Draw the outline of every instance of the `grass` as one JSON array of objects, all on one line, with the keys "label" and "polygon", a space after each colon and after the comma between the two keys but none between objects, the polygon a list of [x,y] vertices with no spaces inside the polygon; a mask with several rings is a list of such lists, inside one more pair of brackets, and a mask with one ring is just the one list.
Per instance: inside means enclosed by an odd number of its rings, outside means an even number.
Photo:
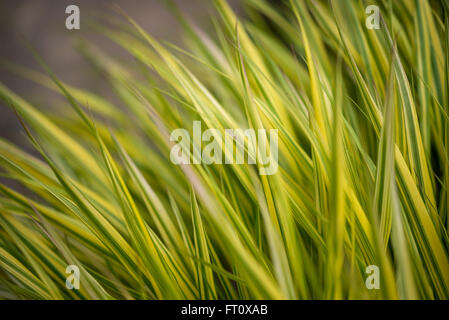
[{"label": "grass", "polygon": [[[79,49],[95,70],[99,71],[118,98],[116,102],[61,81],[42,58],[35,54],[42,71],[32,70],[7,62],[1,66],[60,94],[59,111],[50,115],[0,83],[0,98],[17,113],[36,153],[30,154],[0,138],[0,166],[4,177],[18,182],[25,187],[17,191],[0,183],[0,298],[12,299],[449,299],[449,117],[449,7],[447,1],[396,0],[379,2],[382,28],[370,30],[365,27],[365,1],[287,1],[276,7],[264,0],[245,0],[248,16],[240,20],[224,0],[215,0],[217,16],[213,18],[214,32],[202,31],[173,7],[185,30],[186,50],[154,38],[127,16],[90,27],[128,51],[136,60],[132,65],[125,64],[91,43],[82,40]],[[191,129],[193,120],[202,120],[203,129],[248,128],[279,129],[279,171],[273,175],[259,175],[257,165],[175,165],[170,162],[170,132],[177,128]],[[76,264],[81,270],[81,289],[69,291],[65,286],[67,265]],[[365,287],[366,267],[374,264],[380,269],[380,290],[369,290]]]}]

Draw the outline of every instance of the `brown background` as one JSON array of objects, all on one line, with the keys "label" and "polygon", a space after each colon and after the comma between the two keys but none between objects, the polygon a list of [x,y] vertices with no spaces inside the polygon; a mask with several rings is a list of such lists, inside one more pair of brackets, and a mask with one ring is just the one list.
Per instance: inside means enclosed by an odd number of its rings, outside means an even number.
[{"label": "brown background", "polygon": [[[85,88],[105,96],[109,95],[102,82],[73,47],[73,36],[77,31],[84,37],[92,39],[103,48],[107,48],[108,52],[117,55],[123,54],[119,48],[108,41],[88,31],[87,23],[96,13],[115,14],[112,8],[114,4],[118,4],[124,11],[134,19],[148,32],[158,38],[180,43],[181,32],[179,24],[161,0],[36,0],[0,0],[0,59],[6,59],[13,62],[40,70],[29,50],[24,44],[23,38],[30,42],[50,66],[57,76],[71,84]],[[11,74],[0,68],[0,81],[14,91],[28,99],[40,108],[45,108],[51,96],[50,91]],[[183,12],[200,26],[208,26],[210,14],[213,14],[213,2],[209,0],[176,0],[175,2]],[[4,103],[0,100],[0,137],[13,141],[21,145],[24,143],[24,136],[15,115],[11,111]],[[68,31],[65,27],[65,8],[72,3],[80,7],[81,29]],[[239,0],[228,0],[235,10],[240,10]]]}]

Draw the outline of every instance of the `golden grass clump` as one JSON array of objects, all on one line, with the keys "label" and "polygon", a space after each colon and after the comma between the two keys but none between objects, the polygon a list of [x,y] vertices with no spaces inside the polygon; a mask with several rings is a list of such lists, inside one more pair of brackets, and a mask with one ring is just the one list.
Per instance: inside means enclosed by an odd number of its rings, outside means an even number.
[{"label": "golden grass clump", "polygon": [[[25,186],[20,191],[0,183],[0,297],[7,299],[449,299],[449,60],[448,1],[406,0],[379,1],[380,29],[369,29],[365,26],[367,2],[360,0],[303,1],[293,0],[275,6],[264,0],[245,0],[246,18],[237,17],[225,0],[215,0],[217,16],[213,18],[214,31],[201,30],[174,8],[183,26],[187,50],[154,38],[128,17],[109,20],[91,27],[130,53],[136,60],[128,65],[90,42],[82,42],[78,49],[101,74],[118,99],[112,102],[93,92],[64,83],[37,54],[42,72],[7,63],[1,66],[62,95],[59,112],[51,114],[14,93],[6,84],[0,84],[0,99],[16,111],[36,152],[31,154],[0,138],[0,168],[3,176]],[[259,175],[259,164],[203,164],[175,165],[170,160],[170,132],[179,127],[191,131],[193,121],[201,121],[203,129],[214,128],[224,133],[226,128],[278,129],[279,167],[275,175]],[[80,290],[66,289],[67,265],[80,267]],[[368,265],[379,267],[379,289],[369,290],[365,284]]]}]

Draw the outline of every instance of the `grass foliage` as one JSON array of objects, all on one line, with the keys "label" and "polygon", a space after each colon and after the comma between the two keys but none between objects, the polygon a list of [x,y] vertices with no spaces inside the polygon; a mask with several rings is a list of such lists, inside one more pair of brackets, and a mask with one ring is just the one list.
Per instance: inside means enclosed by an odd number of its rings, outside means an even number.
[{"label": "grass foliage", "polygon": [[[217,14],[213,19],[214,30],[202,30],[174,8],[185,33],[186,50],[156,39],[126,16],[90,26],[134,56],[134,63],[125,63],[93,44],[82,40],[78,48],[117,97],[113,102],[92,92],[64,83],[36,53],[41,72],[4,62],[1,67],[60,94],[57,111],[51,113],[19,96],[4,84],[0,84],[0,99],[17,112],[35,152],[31,154],[0,138],[0,168],[5,181],[13,179],[25,187],[13,190],[10,183],[0,184],[0,297],[8,299],[433,299],[449,299],[449,117],[448,1],[399,0],[381,1],[381,29],[372,31],[365,27],[367,1],[312,1],[292,0],[275,6],[264,0],[244,0],[249,15],[240,20],[224,0],[215,0]],[[191,129],[193,120],[202,120],[203,129],[250,128],[279,129],[279,171],[267,177],[257,173],[261,164],[191,165],[176,166],[170,162],[170,132],[176,128]],[[81,290],[68,290],[65,286],[66,266],[73,264],[81,269]],[[377,265],[380,271],[380,290],[368,290],[365,286],[366,266]]]}]

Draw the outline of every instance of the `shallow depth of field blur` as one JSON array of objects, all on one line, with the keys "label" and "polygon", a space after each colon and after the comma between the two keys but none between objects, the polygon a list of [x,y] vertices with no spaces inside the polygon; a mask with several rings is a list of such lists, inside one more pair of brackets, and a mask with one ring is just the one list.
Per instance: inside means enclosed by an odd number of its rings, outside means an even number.
[{"label": "shallow depth of field blur", "polygon": [[[30,67],[36,66],[35,61],[26,46],[25,40],[34,46],[42,56],[49,60],[54,71],[64,80],[69,81],[75,85],[93,90],[114,99],[107,87],[98,75],[73,47],[74,37],[79,35],[100,43],[104,47],[123,59],[128,60],[133,59],[117,46],[92,31],[87,25],[99,15],[104,14],[114,14],[113,5],[117,5],[129,14],[147,30],[157,37],[171,41],[178,44],[182,43],[182,26],[162,1],[156,0],[143,1],[139,0],[100,0],[96,1],[86,0],[75,1],[67,0],[39,0],[35,1],[23,0],[12,1],[6,0],[0,0],[0,40],[3,44],[0,49],[0,59],[6,59]],[[19,93],[26,93],[28,97],[40,101],[53,97],[51,91],[42,90],[42,87],[10,73],[0,70],[0,81],[9,85]],[[210,27],[210,16],[213,12],[213,2],[208,0],[192,0],[186,1],[176,0],[175,3],[193,20],[201,26]],[[0,121],[0,135],[22,144],[25,140],[20,131],[20,125],[13,113],[0,101],[2,107]],[[82,10],[82,29],[78,31],[70,31],[65,28],[65,20],[68,16],[65,12],[65,8],[72,4],[77,4]],[[242,6],[239,0],[233,0],[228,3],[237,11],[241,12]],[[47,107],[48,100],[42,107]]]},{"label": "shallow depth of field blur", "polygon": [[[81,11],[81,30],[65,30],[65,8],[71,1],[0,1],[0,150],[0,299],[449,299],[449,4],[448,0],[341,1],[307,0],[77,1]],[[170,132],[181,127],[192,133],[193,121],[201,121],[204,130],[214,127],[223,135],[212,137],[226,158],[237,156],[238,148],[224,146],[225,129],[277,129],[279,170],[273,175],[260,175],[261,159],[254,164],[199,164],[177,165],[170,161]],[[380,8],[379,29],[366,28],[368,5]],[[80,288],[67,287],[68,265],[80,270]],[[201,147],[193,140],[184,146],[192,159]],[[241,136],[246,151],[258,141]]]}]

